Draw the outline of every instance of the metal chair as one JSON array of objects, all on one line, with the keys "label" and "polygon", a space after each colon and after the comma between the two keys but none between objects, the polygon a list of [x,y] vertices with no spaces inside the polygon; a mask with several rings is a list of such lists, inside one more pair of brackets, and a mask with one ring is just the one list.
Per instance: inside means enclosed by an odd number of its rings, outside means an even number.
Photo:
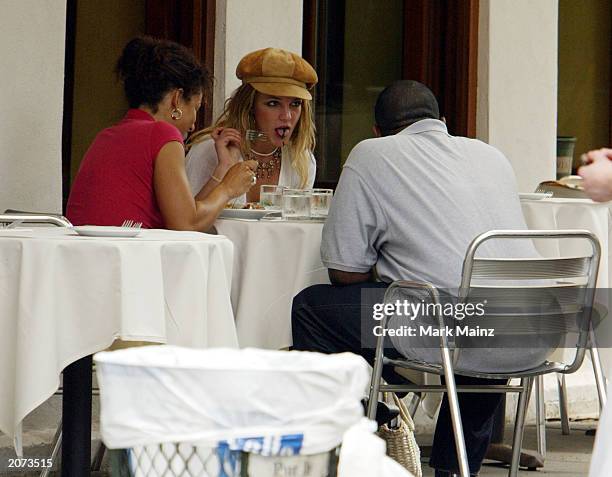
[{"label": "metal chair", "polygon": [[[535,384],[536,419],[537,427],[537,444],[538,452],[542,457],[546,457],[546,411],[544,395],[544,385],[543,376],[537,376]],[[603,408],[607,400],[606,387],[606,380],[603,373],[599,352],[594,342],[589,348],[589,352],[593,368],[595,382],[598,393],[599,406],[600,412]],[[570,433],[567,390],[565,374],[556,374],[559,400],[559,407],[561,430],[562,435],[569,435]]]},{"label": "metal chair", "polygon": [[41,224],[52,225],[60,227],[72,227],[71,222],[64,216],[57,214],[35,213],[12,211],[10,209],[0,215],[0,223],[14,225],[25,223],[32,224]]},{"label": "metal chair", "polygon": [[[450,337],[443,332],[425,344],[417,338],[395,338],[394,345],[401,348],[404,359],[390,359],[384,356],[384,333],[380,333],[377,340],[367,417],[375,417],[378,394],[383,391],[400,392],[447,392],[461,477],[470,477],[459,407],[457,392],[495,393],[516,392],[520,393],[514,431],[512,459],[509,476],[517,477],[526,411],[534,380],[537,376],[554,372],[565,374],[574,372],[580,367],[592,338],[591,315],[601,246],[593,233],[580,230],[556,231],[517,231],[501,230],[487,232],[476,237],[468,247],[464,261],[461,282],[454,304],[485,303],[486,314],[479,319],[484,326],[494,324],[502,333],[501,340]],[[475,258],[482,245],[492,239],[500,240],[535,239],[585,239],[591,246],[591,255],[569,258]],[[389,286],[385,295],[385,304],[394,303],[401,299],[432,303],[433,312],[427,319],[442,331],[448,326],[438,311],[442,309],[441,291],[429,283],[398,281]],[[446,384],[441,386],[393,385],[381,384],[383,365],[419,370],[444,376]],[[491,379],[507,379],[520,378],[520,385],[482,385],[456,386],[454,374]],[[549,356],[572,337],[576,351],[573,362],[567,364],[547,361]],[[381,329],[387,330],[389,321],[403,317],[385,315],[379,322]],[[483,363],[474,358],[487,353],[494,357]],[[513,338],[518,339],[513,348],[507,346]],[[421,348],[410,351],[413,344]],[[515,348],[522,348],[518,354]]]}]

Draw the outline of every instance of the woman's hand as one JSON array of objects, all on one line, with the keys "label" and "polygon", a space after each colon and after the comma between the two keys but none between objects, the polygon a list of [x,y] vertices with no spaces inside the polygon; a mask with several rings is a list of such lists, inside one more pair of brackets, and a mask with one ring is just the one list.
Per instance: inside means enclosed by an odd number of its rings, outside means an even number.
[{"label": "woman's hand", "polygon": [[225,188],[227,194],[232,198],[237,197],[247,192],[255,183],[255,171],[257,167],[257,161],[251,160],[237,163],[228,170],[219,186]]},{"label": "woman's hand", "polygon": [[591,163],[578,169],[578,174],[583,177],[583,186],[586,194],[595,201],[602,202],[612,200],[612,149],[601,149],[588,152],[587,157]]},{"label": "woman's hand", "polygon": [[229,168],[238,162],[241,156],[240,146],[242,141],[241,135],[237,129],[218,127],[212,131],[211,136],[214,142],[216,152],[218,157],[219,165]]}]

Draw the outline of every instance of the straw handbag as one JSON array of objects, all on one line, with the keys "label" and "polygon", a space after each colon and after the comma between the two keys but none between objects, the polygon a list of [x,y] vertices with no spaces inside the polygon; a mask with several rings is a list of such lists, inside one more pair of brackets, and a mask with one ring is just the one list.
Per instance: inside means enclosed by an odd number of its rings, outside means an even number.
[{"label": "straw handbag", "polygon": [[387,450],[387,455],[399,463],[416,477],[422,477],[422,473],[420,457],[420,450],[416,442],[414,434],[415,427],[406,405],[392,392],[393,400],[398,407],[400,412],[399,419],[399,427],[395,428],[390,428],[388,424],[382,425],[378,431],[378,435],[386,442]]}]

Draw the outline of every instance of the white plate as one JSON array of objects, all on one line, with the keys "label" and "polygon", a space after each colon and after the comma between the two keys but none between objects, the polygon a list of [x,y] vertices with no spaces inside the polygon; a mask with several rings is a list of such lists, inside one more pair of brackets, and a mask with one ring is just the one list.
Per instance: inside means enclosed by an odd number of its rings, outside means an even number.
[{"label": "white plate", "polygon": [[519,193],[519,198],[522,199],[539,200],[552,197],[552,193]]},{"label": "white plate", "polygon": [[273,211],[270,210],[262,209],[234,209],[226,208],[220,213],[219,217],[224,218],[239,218],[259,220],[267,214]]},{"label": "white plate", "polygon": [[141,229],[124,227],[110,226],[76,226],[72,228],[80,235],[91,237],[135,237],[141,233]]}]

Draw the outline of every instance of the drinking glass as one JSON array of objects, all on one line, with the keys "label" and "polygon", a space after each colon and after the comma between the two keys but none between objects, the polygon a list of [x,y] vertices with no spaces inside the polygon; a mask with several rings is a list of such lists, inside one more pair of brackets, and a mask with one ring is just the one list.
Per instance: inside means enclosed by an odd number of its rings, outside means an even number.
[{"label": "drinking glass", "polygon": [[287,189],[289,188],[283,190],[282,195],[282,209],[281,207],[282,218],[286,220],[306,220],[310,219],[310,202],[312,194],[311,190],[297,189]]},{"label": "drinking glass", "polygon": [[310,206],[311,210],[311,218],[327,218],[333,194],[333,189],[328,189],[314,188],[316,189],[311,189],[312,193]]},{"label": "drinking glass", "polygon": [[262,185],[260,189],[260,198],[259,202],[261,206],[268,210],[280,211],[282,206],[282,195],[284,187],[276,185]]}]

